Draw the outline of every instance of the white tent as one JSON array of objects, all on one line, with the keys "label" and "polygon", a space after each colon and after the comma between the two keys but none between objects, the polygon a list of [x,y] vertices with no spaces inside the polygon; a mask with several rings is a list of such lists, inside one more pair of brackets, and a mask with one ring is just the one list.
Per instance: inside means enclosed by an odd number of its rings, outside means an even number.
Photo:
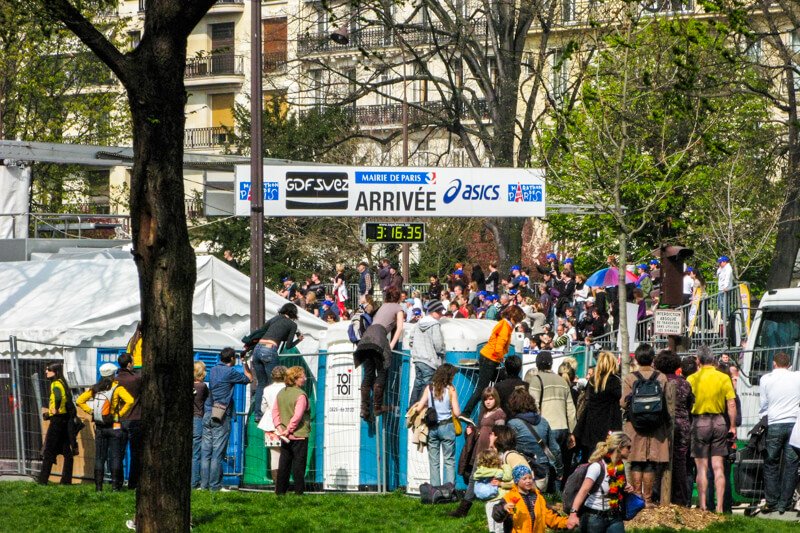
[{"label": "white tent", "polygon": [[[98,348],[124,348],[140,318],[138,280],[136,267],[133,259],[116,259],[99,256],[91,259],[61,258],[42,261],[0,263],[0,358],[10,355],[9,343],[4,342],[12,335],[18,337],[18,352],[21,357],[63,358],[72,383],[85,386],[95,381]],[[197,257],[197,279],[193,303],[193,321],[194,349],[217,351],[226,346],[241,347],[241,338],[250,330],[249,307],[249,278],[210,255]],[[305,337],[299,348],[302,353],[316,353],[327,324],[301,309],[297,327]],[[266,317],[272,317],[287,300],[266,289]]]}]

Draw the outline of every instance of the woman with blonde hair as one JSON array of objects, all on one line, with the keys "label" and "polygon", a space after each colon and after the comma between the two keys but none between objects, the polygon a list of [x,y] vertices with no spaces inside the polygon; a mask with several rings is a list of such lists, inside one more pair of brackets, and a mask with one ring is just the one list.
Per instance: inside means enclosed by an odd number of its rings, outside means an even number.
[{"label": "woman with blonde hair", "polygon": [[194,490],[201,487],[201,460],[203,425],[204,407],[209,394],[209,390],[207,385],[204,380],[206,375],[206,366],[204,362],[195,360],[193,368],[193,375],[194,379],[193,388],[193,430],[192,453],[192,467],[191,486]]},{"label": "woman with blonde hair", "polygon": [[587,457],[598,442],[604,440],[609,431],[620,431],[622,427],[622,417],[619,403],[622,393],[622,382],[617,373],[617,361],[615,356],[606,350],[598,354],[594,375],[588,380],[587,385],[583,393],[585,398],[577,404],[585,406],[579,414],[575,431],[576,442],[580,449],[583,457]]},{"label": "woman with blonde hair", "polygon": [[342,316],[346,313],[346,303],[349,297],[346,285],[346,279],[344,274],[345,268],[344,264],[338,263],[336,266],[336,274],[332,281],[334,285],[332,292],[335,298],[336,305],[339,310],[339,315]]},{"label": "woman with blonde hair", "polygon": [[296,495],[303,495],[305,486],[304,481],[308,450],[308,441],[311,431],[310,406],[307,394],[303,389],[307,379],[303,367],[295,366],[287,370],[284,379],[285,387],[277,395],[271,414],[276,433],[281,442],[281,451],[275,487],[278,495],[287,493],[289,487],[290,473],[294,480],[294,487]]},{"label": "woman with blonde hair", "polygon": [[633,488],[626,482],[624,463],[630,453],[631,447],[631,440],[623,431],[611,432],[604,440],[598,442],[589,459],[589,464],[584,481],[576,495],[569,513],[567,528],[571,529],[579,525],[582,533],[617,533],[624,532],[625,493],[633,493]]}]

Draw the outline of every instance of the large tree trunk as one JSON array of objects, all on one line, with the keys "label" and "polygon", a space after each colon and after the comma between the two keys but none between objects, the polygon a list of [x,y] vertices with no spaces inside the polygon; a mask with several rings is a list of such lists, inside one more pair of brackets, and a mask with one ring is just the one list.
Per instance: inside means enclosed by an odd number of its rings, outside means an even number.
[{"label": "large tree trunk", "polygon": [[766,285],[768,289],[787,287],[790,285],[800,245],[800,144],[798,124],[796,92],[794,88],[794,74],[792,70],[787,69],[788,115],[788,131],[787,142],[788,146],[787,185],[787,196],[780,215],[775,247]]},{"label": "large tree trunk", "polygon": [[139,272],[143,337],[143,387],[141,398],[143,413],[144,444],[143,469],[137,497],[136,523],[139,531],[189,531],[190,526],[193,341],[192,336],[192,301],[196,275],[195,255],[189,241],[185,215],[182,165],[186,94],[183,81],[187,38],[173,35],[152,36],[151,46],[141,47],[136,63],[138,85],[127,87],[132,114],[135,162],[131,182],[131,211],[135,258]]}]

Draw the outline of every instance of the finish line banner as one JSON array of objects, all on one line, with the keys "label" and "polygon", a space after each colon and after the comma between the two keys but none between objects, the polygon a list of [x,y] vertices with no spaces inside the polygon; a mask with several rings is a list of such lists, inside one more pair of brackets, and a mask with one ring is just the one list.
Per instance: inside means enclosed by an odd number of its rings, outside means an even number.
[{"label": "finish line banner", "polygon": [[[510,168],[340,167],[336,166],[264,166],[264,216],[336,216],[359,217],[375,216],[448,217],[545,217],[545,192],[544,173],[541,169]],[[235,169],[235,215],[250,216],[250,165],[237,165]]]}]

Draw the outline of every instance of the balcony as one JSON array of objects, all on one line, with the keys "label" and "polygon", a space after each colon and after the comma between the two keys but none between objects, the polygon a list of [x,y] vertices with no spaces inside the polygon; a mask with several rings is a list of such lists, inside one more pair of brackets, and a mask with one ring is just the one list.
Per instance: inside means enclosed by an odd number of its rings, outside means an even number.
[{"label": "balcony", "polygon": [[219,148],[231,143],[232,141],[232,135],[229,129],[221,126],[219,127],[193,128],[186,128],[184,138],[184,149]]},{"label": "balcony", "polygon": [[242,13],[244,10],[244,0],[217,0],[215,4],[209,9],[207,15],[218,15],[236,13]]},{"label": "balcony", "polygon": [[[438,22],[428,24],[411,25],[399,28],[394,32],[389,29],[381,27],[365,28],[352,32],[348,43],[343,45],[333,42],[328,34],[317,34],[301,36],[298,42],[298,53],[302,55],[329,52],[341,52],[362,49],[374,49],[395,47],[401,42],[405,42],[409,47],[434,43],[434,34],[438,34],[440,40],[445,42],[452,38],[446,34],[442,24]],[[477,35],[485,35],[487,29],[486,20],[482,18],[467,23]]]},{"label": "balcony", "polygon": [[[347,113],[353,117],[354,123],[358,126],[376,127],[387,126],[397,127],[402,123],[402,103],[393,103],[391,104],[363,105],[352,106],[345,108]],[[408,108],[408,123],[413,124],[427,124],[446,121],[450,106],[440,101],[431,102],[410,102]],[[489,109],[485,100],[478,100],[472,103],[482,119],[489,119]],[[467,111],[462,111],[460,119],[470,121],[474,119],[474,115]]]},{"label": "balcony", "polygon": [[191,87],[218,85],[240,85],[244,80],[244,57],[230,53],[218,53],[187,59],[185,72],[186,86]]},{"label": "balcony", "polygon": [[287,50],[281,50],[283,51],[264,53],[263,56],[263,74],[281,74],[286,72],[287,68]]}]

